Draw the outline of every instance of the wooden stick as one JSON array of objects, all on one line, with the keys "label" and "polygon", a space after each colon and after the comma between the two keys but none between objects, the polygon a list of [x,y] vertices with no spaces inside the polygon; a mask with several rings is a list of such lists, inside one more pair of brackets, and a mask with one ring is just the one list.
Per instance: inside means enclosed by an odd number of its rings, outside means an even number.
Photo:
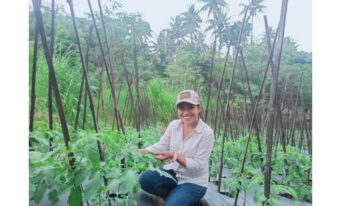
[{"label": "wooden stick", "polygon": [[[270,193],[271,168],[272,141],[274,110],[276,106],[277,85],[278,79],[278,75],[280,63],[282,48],[284,37],[285,23],[286,19],[287,5],[288,1],[287,0],[283,0],[282,3],[282,8],[280,21],[279,26],[279,30],[278,43],[276,46],[276,58],[275,56],[276,63],[276,67],[274,68],[273,75],[272,74],[273,78],[271,89],[270,100],[270,106],[268,115],[267,130],[267,146],[266,161],[264,173],[264,195],[268,200]],[[266,16],[264,16],[264,20],[266,21]]]},{"label": "wooden stick", "polygon": [[237,59],[240,47],[241,36],[243,31],[247,13],[248,11],[248,9],[246,9],[244,16],[242,25],[240,30],[239,33],[237,44],[236,52],[234,58],[233,66],[229,84],[229,90],[227,95],[226,104],[226,112],[224,129],[222,141],[222,147],[220,159],[220,165],[218,183],[218,192],[220,192],[221,187],[221,183],[223,164],[224,147],[226,132],[227,128],[227,124],[229,121],[229,117],[228,113],[229,103],[231,95],[232,84],[235,70],[237,61]]},{"label": "wooden stick", "polygon": [[[98,30],[96,22],[90,1],[91,0],[88,0],[88,3],[92,19],[93,23],[95,29],[98,42],[102,56],[102,57],[105,67],[107,75],[107,78],[110,85],[112,96],[113,100],[115,104],[115,109],[116,121],[118,130],[119,132],[121,128],[122,129],[124,133],[124,129],[123,125],[120,125],[119,118],[119,113],[117,101],[116,96],[115,85],[115,81],[113,78],[111,81],[110,75],[103,48],[101,41],[100,35]],[[103,30],[104,28],[104,34],[108,51],[110,50],[110,48],[108,44],[106,32],[105,25],[103,21],[102,24],[104,25]],[[109,57],[110,64],[110,68],[112,73],[113,73],[113,66],[111,58],[110,59]],[[111,55],[109,51],[109,56],[111,57]]]},{"label": "wooden stick", "polygon": [[299,97],[299,93],[301,85],[302,78],[303,72],[301,72],[299,83],[297,91],[296,99],[294,108],[294,112],[293,117],[291,129],[291,144],[294,148],[296,146],[295,137],[295,128],[297,113],[298,101]]},{"label": "wooden stick", "polygon": [[216,48],[216,38],[215,36],[215,40],[214,40],[212,53],[210,67],[210,73],[208,85],[208,92],[206,105],[204,121],[207,121],[207,118],[209,106],[210,94],[211,90],[212,74],[213,69],[214,65],[214,60]]}]

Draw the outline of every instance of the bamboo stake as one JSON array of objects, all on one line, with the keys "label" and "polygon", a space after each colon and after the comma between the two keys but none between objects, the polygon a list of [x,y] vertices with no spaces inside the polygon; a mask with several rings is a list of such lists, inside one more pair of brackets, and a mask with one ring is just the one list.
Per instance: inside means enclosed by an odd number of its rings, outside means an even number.
[{"label": "bamboo stake", "polygon": [[[221,87],[223,83],[224,76],[227,63],[229,54],[232,41],[232,35],[229,40],[230,43],[229,44],[227,52],[226,52],[224,64],[219,81],[217,91],[217,95],[216,102],[219,102],[220,98],[220,93]],[[214,117],[215,118],[214,123],[214,135],[216,135],[216,130],[218,114],[218,104],[216,104],[215,112]]]},{"label": "bamboo stake", "polygon": [[302,78],[303,72],[301,72],[299,83],[297,91],[296,99],[294,108],[294,112],[293,117],[291,129],[291,144],[294,148],[296,146],[295,139],[295,126],[297,114],[298,101],[299,97],[299,90],[300,92]]},{"label": "bamboo stake", "polygon": [[214,60],[216,48],[216,38],[215,36],[215,40],[214,40],[212,53],[210,67],[210,73],[208,85],[208,92],[206,105],[204,121],[207,121],[207,118],[209,106],[210,95],[211,89],[212,73],[214,65]]},{"label": "bamboo stake", "polygon": [[248,8],[247,8],[244,15],[242,26],[239,32],[238,41],[236,50],[237,50],[234,56],[234,59],[232,71],[229,84],[229,90],[227,95],[226,106],[226,112],[224,129],[222,141],[222,147],[220,161],[220,165],[218,183],[218,192],[220,192],[221,186],[221,182],[223,165],[223,161],[224,147],[227,125],[229,121],[229,117],[228,112],[229,105],[231,94],[232,84],[235,70],[237,61],[238,53],[239,53],[241,36],[243,31],[244,26],[248,10]]},{"label": "bamboo stake", "polygon": [[[103,90],[103,86],[102,82],[103,76],[103,67],[101,67],[99,62],[99,58],[97,54],[97,53],[96,51],[96,56],[97,68],[100,68],[99,77],[99,90],[98,101],[96,115],[97,113],[96,117],[97,115],[97,122],[99,119],[99,109],[101,102],[102,104],[102,112],[103,116],[105,115],[104,110],[104,105]],[[102,103],[101,101],[102,99]]]},{"label": "bamboo stake", "polygon": [[[80,110],[80,107],[82,99],[83,88],[84,82],[84,77],[85,79],[84,73],[82,73],[82,77],[80,89],[78,100],[77,108],[76,113],[76,117],[74,127],[75,131],[76,130],[78,126],[78,122]],[[93,25],[90,25],[89,29],[88,40],[88,46],[89,48],[90,40],[92,35]],[[85,91],[85,97],[86,95],[86,89]],[[83,122],[85,121],[83,117]],[[85,115],[85,112],[82,113]],[[87,52],[88,54],[88,50],[87,48]],[[85,106],[86,108],[86,104],[85,102]],[[83,128],[84,130],[84,125]],[[86,98],[85,99],[86,101]]]},{"label": "bamboo stake", "polygon": [[85,92],[84,99],[83,115],[83,118],[82,129],[85,130],[86,118],[87,104],[87,98],[88,94],[86,89],[84,92]]},{"label": "bamboo stake", "polygon": [[[263,77],[260,90],[257,97],[256,101],[254,104],[253,112],[251,120],[251,123],[248,129],[248,138],[245,149],[242,165],[240,175],[241,176],[244,170],[245,163],[246,159],[247,151],[251,136],[253,124],[255,120],[257,110],[263,88],[267,74],[269,68],[270,62],[272,59],[277,37],[279,30],[279,28],[277,28],[277,29],[272,47],[271,52],[268,57],[267,64]],[[236,206],[237,204],[239,193],[240,192],[239,189],[237,189],[236,196],[234,204]]]},{"label": "bamboo stake", "polygon": [[[41,38],[44,52],[46,59],[47,65],[52,77],[52,89],[53,87],[55,97],[60,120],[64,139],[65,144],[66,148],[70,148],[68,144],[70,140],[68,129],[66,122],[64,111],[58,86],[51,57],[49,53],[44,27],[43,21],[40,9],[40,5],[38,0],[32,0],[33,4],[34,12],[36,19],[36,23],[39,29],[39,31]],[[69,158],[70,165],[73,166],[74,160],[73,156],[74,156],[72,152],[70,152],[68,156]]]},{"label": "bamboo stake", "polygon": [[[135,83],[136,89],[136,95],[137,115],[137,126],[138,138],[141,139],[140,131],[141,117],[141,112],[140,99],[139,88],[138,71],[137,65],[136,50],[136,42],[135,25],[135,18],[133,15],[132,20],[132,24],[133,42],[133,52],[134,58],[133,56],[134,61],[135,75],[136,79]],[[139,141],[138,145],[138,149],[142,147],[142,143],[143,142]]]},{"label": "bamboo stake", "polygon": [[[243,67],[245,74],[245,78],[248,88],[249,97],[251,102],[251,110],[253,111],[255,107],[254,98],[253,100],[251,89],[246,66],[245,60],[242,49],[240,49],[240,53],[243,65]],[[258,151],[261,153],[262,153],[262,149],[261,145],[260,134],[259,128],[258,121],[255,121],[254,124],[254,126],[256,133],[258,147]],[[255,118],[257,118],[257,110],[255,110]],[[263,158],[260,158],[261,163],[262,165],[263,159]],[[252,124],[249,120],[249,127]]]},{"label": "bamboo stake", "polygon": [[[37,57],[38,48],[39,32],[39,27],[36,22],[35,29],[35,33],[34,46],[33,61],[32,74],[31,93],[31,101],[30,116],[29,127],[29,131],[32,132],[33,130],[34,115],[35,105],[36,96],[35,94],[36,76]],[[30,145],[31,147],[31,143],[29,140]]]},{"label": "bamboo stake", "polygon": [[[134,115],[135,124],[138,131],[139,133],[139,124],[137,119],[136,108],[134,107],[134,103],[132,91],[131,86],[131,81],[129,80],[128,73],[126,66],[126,64],[124,56],[124,52],[121,46],[120,40],[119,39],[119,35],[117,30],[115,26],[114,25],[115,36],[116,34],[116,39],[119,50],[120,55],[122,64],[123,66],[123,70],[126,80],[128,86],[128,90],[130,98],[131,106],[133,107],[131,107],[133,111]],[[138,146],[141,147],[141,143],[139,140]],[[140,139],[140,136],[139,137]]]},{"label": "bamboo stake", "polygon": [[308,129],[307,124],[305,113],[305,111],[304,111],[306,107],[305,106],[303,96],[304,98],[302,89],[300,89],[301,102],[302,108],[303,124],[304,129],[305,127],[306,133],[306,137],[308,149],[310,155],[312,155],[312,150],[311,143],[309,139],[309,133]]},{"label": "bamboo stake", "polygon": [[[92,113],[94,128],[97,134],[98,132],[98,128],[95,113],[92,95],[87,71],[87,64],[84,59],[83,53],[80,41],[77,24],[76,24],[74,11],[73,4],[73,0],[67,0],[67,1],[69,5],[73,23],[75,33],[79,50],[81,60],[82,64],[83,72],[85,78],[87,93],[89,97],[90,107],[91,113]],[[104,162],[105,161],[104,154],[102,150],[101,144],[97,139],[97,144],[100,157],[100,161]],[[105,176],[103,176],[104,181],[104,185],[107,186],[107,180]],[[89,39],[87,53],[90,46],[90,37]],[[107,192],[107,198],[109,198],[109,192]],[[111,203],[109,199],[108,202],[110,206],[111,206]],[[93,32],[89,32],[91,36],[91,34]]]},{"label": "bamboo stake", "polygon": [[[116,121],[118,130],[119,132],[121,128],[124,133],[124,129],[123,125],[120,125],[119,119],[119,113],[117,101],[116,97],[115,84],[115,80],[110,78],[110,74],[108,68],[107,62],[106,61],[104,52],[99,33],[94,15],[90,1],[91,0],[88,0],[88,3],[92,19],[93,23],[95,29],[98,42],[101,52],[107,75],[107,78],[110,85],[112,96],[113,100],[115,104],[115,109]],[[105,40],[106,40],[108,52],[110,49],[107,39],[106,31],[105,27],[104,22],[102,22],[104,31]],[[113,73],[113,65],[111,59],[112,58],[109,58],[111,72]],[[111,56],[110,51],[109,53],[109,57],[112,57]]]},{"label": "bamboo stake", "polygon": [[[276,67],[274,68],[273,75],[272,74],[273,78],[271,89],[270,102],[270,106],[268,115],[267,138],[267,148],[266,161],[264,173],[264,196],[268,199],[270,194],[270,190],[271,168],[271,161],[272,145],[273,125],[274,109],[276,106],[277,85],[278,79],[278,75],[280,64],[281,55],[283,42],[284,38],[285,23],[286,19],[287,6],[288,0],[283,0],[282,2],[282,6],[281,17],[279,25],[279,30],[278,43],[276,46],[276,54],[277,54],[275,58],[276,62]],[[266,19],[266,16],[263,18]]]},{"label": "bamboo stake", "polygon": [[[49,127],[50,130],[53,130],[53,109],[52,100],[53,102],[52,95],[52,85],[51,75],[49,72],[48,90],[48,101]],[[54,0],[52,0],[51,11],[51,34],[50,51],[51,61],[53,62],[54,44],[54,37],[55,13],[54,4]],[[52,150],[52,143],[53,139],[51,136],[49,139],[50,150]]]}]

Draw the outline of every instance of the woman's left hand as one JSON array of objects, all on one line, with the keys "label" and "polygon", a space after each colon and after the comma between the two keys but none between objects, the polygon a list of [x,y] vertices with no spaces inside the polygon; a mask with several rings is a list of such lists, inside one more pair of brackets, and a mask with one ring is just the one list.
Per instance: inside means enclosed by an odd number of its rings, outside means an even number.
[{"label": "woman's left hand", "polygon": [[162,161],[168,159],[168,158],[172,158],[173,156],[173,152],[167,151],[165,152],[160,152],[156,154],[154,154],[155,158]]}]

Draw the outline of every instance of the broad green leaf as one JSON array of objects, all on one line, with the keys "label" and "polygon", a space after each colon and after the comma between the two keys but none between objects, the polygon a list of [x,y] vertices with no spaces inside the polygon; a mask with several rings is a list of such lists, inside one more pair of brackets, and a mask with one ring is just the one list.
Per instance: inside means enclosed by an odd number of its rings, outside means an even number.
[{"label": "broad green leaf", "polygon": [[[29,184],[29,199],[30,199],[34,196],[35,188],[36,190],[36,185],[32,184],[34,183],[30,181]],[[30,179],[31,181],[31,178]]]},{"label": "broad green leaf", "polygon": [[132,170],[126,170],[122,176],[121,182],[120,186],[122,193],[127,193],[131,191],[138,182],[138,177],[137,173]]},{"label": "broad green leaf", "polygon": [[40,152],[32,151],[30,152],[29,153],[29,158],[30,160],[33,164],[41,161],[42,155],[42,153]]},{"label": "broad green leaf", "polygon": [[89,200],[96,196],[97,193],[100,186],[102,185],[103,179],[99,173],[97,173],[94,177],[90,182],[90,183],[85,186],[84,191],[84,196],[86,200]]},{"label": "broad green leaf", "polygon": [[109,183],[107,187],[108,192],[109,191],[112,191],[116,189],[116,188],[121,182],[121,180],[119,179],[114,179],[110,181],[109,182]]},{"label": "broad green leaf", "polygon": [[54,189],[53,191],[49,192],[48,196],[50,201],[53,202],[55,202],[59,200],[58,195],[58,194],[57,190]]},{"label": "broad green leaf", "polygon": [[75,181],[76,186],[79,186],[85,179],[88,173],[86,169],[82,168],[84,169],[81,169],[76,172]]},{"label": "broad green leaf", "polygon": [[107,178],[118,178],[120,177],[122,173],[120,168],[113,168],[109,169],[106,175]]},{"label": "broad green leaf", "polygon": [[80,206],[82,202],[82,192],[80,188],[81,187],[76,187],[78,188],[72,188],[70,194],[68,198],[68,202],[67,200],[69,206]]},{"label": "broad green leaf", "polygon": [[34,202],[37,204],[39,204],[42,199],[43,196],[46,190],[46,185],[43,183],[39,183],[34,193]]},{"label": "broad green leaf", "polygon": [[87,157],[92,164],[94,166],[98,164],[99,164],[99,157],[98,148],[93,145],[92,145],[88,147],[87,148]]}]

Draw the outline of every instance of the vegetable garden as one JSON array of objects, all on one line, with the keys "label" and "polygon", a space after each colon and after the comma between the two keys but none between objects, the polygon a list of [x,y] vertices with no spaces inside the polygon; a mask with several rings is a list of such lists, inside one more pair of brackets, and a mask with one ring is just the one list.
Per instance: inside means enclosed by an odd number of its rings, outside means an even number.
[{"label": "vegetable garden", "polygon": [[[191,5],[188,10],[174,17],[169,29],[162,30],[155,41],[149,40],[152,36],[149,24],[140,15],[117,11],[122,5],[115,1],[109,1],[102,6],[101,1],[87,1],[89,12],[85,18],[76,17],[73,0],[67,0],[67,8],[56,6],[54,0],[48,5],[42,5],[40,0],[32,0],[30,15],[30,69],[29,172],[29,192],[30,204],[38,205],[45,196],[51,203],[58,203],[62,196],[67,196],[67,205],[140,205],[134,198],[140,187],[138,180],[139,174],[147,169],[157,170],[161,175],[168,175],[157,168],[162,164],[150,154],[141,156],[136,150],[157,142],[170,121],[177,118],[174,103],[178,92],[184,89],[195,89],[201,97],[205,121],[215,132],[215,144],[210,160],[210,182],[218,193],[233,199],[235,205],[245,205],[247,193],[253,191],[253,205],[282,205],[282,198],[288,198],[294,203],[312,203],[312,148],[311,53],[297,51],[294,40],[284,36],[288,0],[283,0],[280,19],[276,30],[268,26],[268,17],[264,16],[264,37],[256,39],[252,36],[255,13],[261,13],[262,2],[252,1],[247,5],[242,5],[241,21],[230,22],[224,9],[228,4],[224,1],[198,1],[205,4],[200,10]],[[203,33],[200,29],[201,19],[198,12],[207,12],[209,25]],[[213,38],[212,45],[205,44],[205,34]]]}]

